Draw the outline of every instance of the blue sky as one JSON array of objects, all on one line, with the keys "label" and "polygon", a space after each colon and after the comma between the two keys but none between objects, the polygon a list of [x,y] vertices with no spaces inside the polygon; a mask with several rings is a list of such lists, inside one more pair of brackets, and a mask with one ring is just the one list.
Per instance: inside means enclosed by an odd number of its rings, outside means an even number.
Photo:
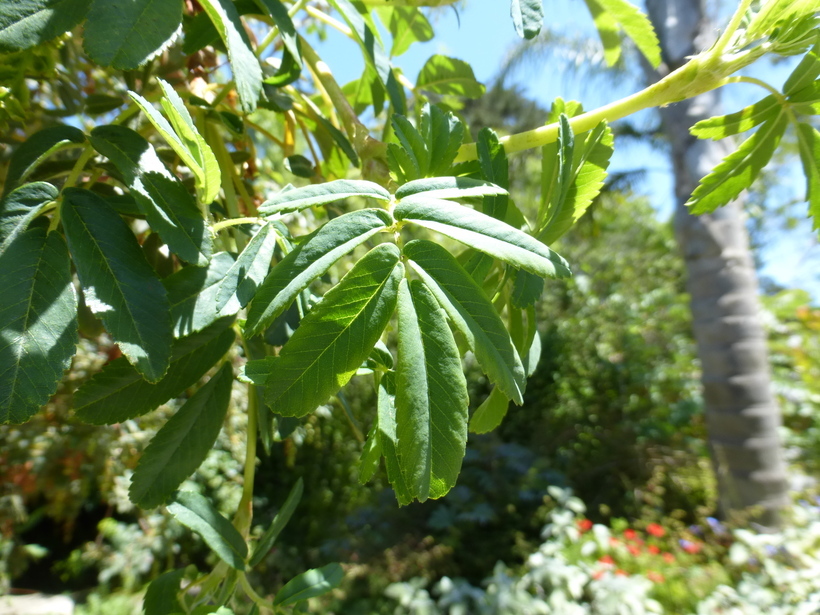
[{"label": "blue sky", "polygon": [[[472,66],[478,80],[487,85],[493,81],[511,48],[520,42],[513,28],[508,0],[474,0],[458,8],[458,16],[451,6],[433,11],[430,18],[436,33],[432,42],[413,44],[407,53],[393,60],[413,82],[426,59],[437,52],[467,61]],[[561,58],[545,59],[530,64],[508,77],[508,81],[519,85],[527,94],[547,107],[556,96],[581,100],[586,108],[596,107],[629,94],[637,86],[625,79],[621,84],[598,79],[586,84],[562,68]],[[802,287],[811,291],[816,298],[820,297],[820,278],[815,272],[820,261],[820,251],[809,221],[804,221],[788,231],[777,229],[771,231],[771,243],[763,253],[764,273],[784,285]],[[672,178],[670,164],[663,155],[647,147],[617,143],[611,169],[617,171],[639,168],[646,169],[646,178],[636,190],[647,195],[662,218],[668,218],[672,210]],[[361,75],[363,62],[356,44],[329,28],[327,40],[319,45],[319,52],[342,84]],[[545,1],[548,25],[555,31],[567,36],[595,36],[592,23],[583,3],[577,0]],[[748,85],[724,87],[724,106],[728,112],[760,99],[760,91]],[[798,167],[789,172],[781,198],[803,198],[804,180]],[[762,77],[777,87],[781,84],[793,63],[786,63],[776,67],[764,67]],[[797,210],[805,211],[806,205],[800,204]],[[636,121],[647,121],[647,116]]]}]

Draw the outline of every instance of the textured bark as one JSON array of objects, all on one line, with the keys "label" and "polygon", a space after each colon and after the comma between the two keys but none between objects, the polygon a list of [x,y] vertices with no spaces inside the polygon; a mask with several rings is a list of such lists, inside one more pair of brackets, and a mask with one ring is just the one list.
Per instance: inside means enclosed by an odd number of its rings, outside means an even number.
[{"label": "textured bark", "polygon": [[[692,216],[684,205],[701,178],[713,168],[730,150],[727,141],[702,141],[691,136],[688,129],[695,122],[720,113],[719,92],[710,92],[685,102],[671,105],[661,110],[665,130],[670,143],[675,176],[676,207],[674,222],[676,236],[686,263],[695,337],[703,372],[702,380],[709,444],[718,481],[720,504],[723,513],[754,507],[762,524],[775,525],[779,523],[779,512],[787,500],[788,481],[778,430],[782,418],[771,387],[766,336],[761,322],[757,280],[742,208],[743,197],[709,215]],[[647,0],[649,13],[661,41],[666,73],[685,63],[686,57],[708,47],[716,30],[705,14],[703,0]]]}]

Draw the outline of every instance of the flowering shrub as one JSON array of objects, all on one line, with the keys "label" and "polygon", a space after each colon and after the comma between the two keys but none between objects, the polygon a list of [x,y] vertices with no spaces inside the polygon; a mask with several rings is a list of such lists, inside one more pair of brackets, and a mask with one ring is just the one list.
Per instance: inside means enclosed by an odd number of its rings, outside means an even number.
[{"label": "flowering shrub", "polygon": [[512,570],[499,561],[481,589],[464,581],[445,577],[428,590],[423,580],[389,585],[386,595],[397,601],[396,615],[460,615],[465,614],[502,615],[518,613],[576,615],[639,615],[657,613],[800,615],[820,611],[820,507],[804,502],[795,507],[793,525],[779,533],[757,533],[747,530],[729,531],[718,519],[708,518],[704,527],[693,526],[682,532],[652,522],[639,529],[617,520],[611,528],[584,518],[585,505],[569,491],[550,487],[550,494],[556,505],[550,513],[542,535],[545,541],[528,557],[522,569]]}]

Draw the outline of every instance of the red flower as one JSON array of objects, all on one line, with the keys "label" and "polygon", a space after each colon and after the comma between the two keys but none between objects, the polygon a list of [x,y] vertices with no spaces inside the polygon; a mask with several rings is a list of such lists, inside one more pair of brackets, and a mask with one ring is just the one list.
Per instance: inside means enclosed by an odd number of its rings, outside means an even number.
[{"label": "red flower", "polygon": [[630,553],[635,556],[639,555],[640,553],[640,549],[638,546],[634,545],[628,545],[627,548]]},{"label": "red flower", "polygon": [[665,531],[663,527],[656,523],[651,523],[646,528],[647,532],[652,535],[657,537],[661,537],[665,535]]},{"label": "red flower", "polygon": [[651,581],[655,583],[662,583],[666,580],[663,575],[655,571],[648,571],[645,576]]},{"label": "red flower", "polygon": [[628,529],[624,531],[623,535],[626,540],[635,540],[636,536],[637,536],[635,530],[631,529]]},{"label": "red flower", "polygon": [[600,558],[599,558],[598,562],[609,565],[613,565],[615,563],[614,562],[613,558],[609,555],[605,555]]},{"label": "red flower", "polygon": [[671,553],[667,552],[666,552],[661,555],[666,563],[670,563],[670,564],[675,562],[675,558]]},{"label": "red flower", "polygon": [[660,548],[655,545],[651,545],[647,547],[650,554],[656,555],[660,553]]},{"label": "red flower", "polygon": [[577,522],[577,526],[580,531],[584,533],[590,530],[593,526],[593,522],[588,519],[579,519]]}]

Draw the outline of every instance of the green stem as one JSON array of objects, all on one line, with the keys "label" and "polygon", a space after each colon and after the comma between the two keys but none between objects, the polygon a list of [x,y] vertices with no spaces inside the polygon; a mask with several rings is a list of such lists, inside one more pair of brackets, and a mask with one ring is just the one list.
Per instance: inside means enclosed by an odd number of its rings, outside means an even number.
[{"label": "green stem", "polygon": [[710,51],[711,56],[718,57],[722,55],[741,23],[744,16],[750,5],[752,0],[742,0],[732,17],[727,27]]},{"label": "green stem", "polygon": [[253,588],[244,573],[240,572],[238,575],[239,582],[248,597],[257,605],[261,608],[275,613],[279,610],[274,604],[261,597]]},{"label": "green stem", "polygon": [[776,98],[781,105],[786,106],[788,102],[781,92],[769,84],[757,78],[746,76],[734,76],[732,77],[727,77],[720,85],[726,85],[736,83],[747,83],[756,85],[765,89],[771,93]]},{"label": "green stem", "polygon": [[86,164],[94,156],[95,151],[89,143],[85,148],[75,164],[65,182],[64,187],[72,187],[77,184]]},{"label": "green stem", "polygon": [[257,217],[242,217],[238,218],[234,218],[223,220],[212,225],[212,232],[215,234],[225,228],[232,226],[246,224],[264,224],[267,220]]},{"label": "green stem", "polygon": [[234,525],[246,541],[249,537],[253,511],[253,506],[252,502],[255,476],[258,423],[258,398],[256,388],[253,384],[248,384],[248,420],[246,432],[246,456],[244,468],[243,492],[234,521]]}]

